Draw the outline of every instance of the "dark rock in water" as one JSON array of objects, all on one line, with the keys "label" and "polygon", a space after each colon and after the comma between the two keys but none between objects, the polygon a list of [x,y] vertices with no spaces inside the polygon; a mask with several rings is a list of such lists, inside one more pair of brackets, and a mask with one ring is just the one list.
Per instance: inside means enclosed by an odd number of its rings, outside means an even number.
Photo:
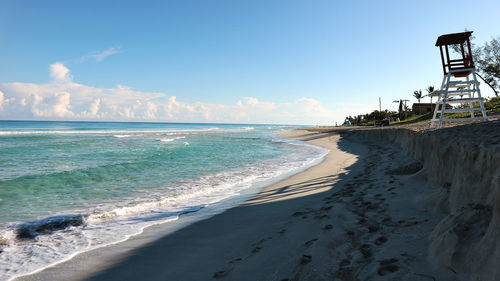
[{"label": "dark rock in water", "polygon": [[26,227],[27,228],[20,228],[16,230],[16,235],[17,239],[32,239],[37,236],[35,235],[31,229]]},{"label": "dark rock in water", "polygon": [[46,234],[54,232],[54,231],[66,229],[67,227],[74,226],[80,226],[84,224],[84,215],[68,215],[66,216],[58,216],[52,217],[38,221],[26,223],[19,226],[16,230],[16,235],[17,239],[32,239],[41,234]]}]

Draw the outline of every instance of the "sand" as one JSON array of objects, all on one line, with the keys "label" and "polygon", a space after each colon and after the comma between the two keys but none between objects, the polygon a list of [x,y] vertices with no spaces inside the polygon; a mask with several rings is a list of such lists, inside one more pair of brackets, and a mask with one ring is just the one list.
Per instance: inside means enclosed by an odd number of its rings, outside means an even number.
[{"label": "sand", "polygon": [[355,136],[399,147],[408,155],[421,163],[425,170],[422,174],[438,193],[436,206],[444,211],[446,215],[433,230],[430,236],[429,259],[439,267],[453,269],[456,280],[466,280],[495,281],[500,280],[500,226],[500,120],[499,116],[490,116],[490,122],[455,123],[451,126],[437,130],[419,129],[420,124],[408,128],[396,126],[389,128],[344,129],[339,131],[343,136]]},{"label": "sand", "polygon": [[397,148],[363,140],[355,137],[341,137],[337,134],[296,130],[287,132],[289,137],[325,147],[331,150],[323,162],[303,172],[267,187],[248,201],[222,213],[194,223],[162,237],[153,234],[137,237],[128,242],[80,255],[69,261],[22,279],[27,280],[434,280],[453,280],[455,272],[453,268],[435,268],[427,262],[428,237],[435,226],[446,215],[435,207],[436,190],[427,183],[419,165]]}]

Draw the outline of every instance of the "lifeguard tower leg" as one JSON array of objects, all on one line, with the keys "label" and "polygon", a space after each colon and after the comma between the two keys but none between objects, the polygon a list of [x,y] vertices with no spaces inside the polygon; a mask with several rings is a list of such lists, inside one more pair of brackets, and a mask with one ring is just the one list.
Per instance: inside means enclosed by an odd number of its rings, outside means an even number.
[{"label": "lifeguard tower leg", "polygon": [[475,87],[477,87],[477,89],[478,97],[482,113],[483,118],[486,122],[488,119],[486,113],[486,111],[484,105],[483,99],[480,90],[479,85],[475,71],[473,72],[472,72],[475,83]]},{"label": "lifeguard tower leg", "polygon": [[447,76],[446,82],[446,86],[444,92],[442,100],[439,124],[438,123],[438,128],[442,128],[443,121],[444,117],[444,113],[446,110],[446,104],[448,100],[449,83],[451,78],[451,72],[449,72]]},{"label": "lifeguard tower leg", "polygon": [[[467,83],[467,89],[468,91],[469,89],[468,96],[469,99],[474,97],[474,94],[471,90],[471,84],[469,83]],[[470,101],[468,103],[470,109],[474,108],[473,103],[474,102]],[[472,111],[469,111],[471,118],[474,118],[474,110],[470,110]],[[466,78],[466,79],[467,82],[471,81],[470,80],[468,75]],[[475,85],[472,86],[475,87]]]}]

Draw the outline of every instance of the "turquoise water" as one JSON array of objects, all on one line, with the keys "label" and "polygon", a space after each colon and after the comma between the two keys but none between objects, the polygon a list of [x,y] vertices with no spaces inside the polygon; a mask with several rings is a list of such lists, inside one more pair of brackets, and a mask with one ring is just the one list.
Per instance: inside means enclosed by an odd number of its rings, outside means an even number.
[{"label": "turquoise water", "polygon": [[[300,169],[324,156],[325,150],[305,144],[285,140],[276,134],[279,130],[296,128],[291,126],[257,125],[143,123],[59,122],[34,122],[0,121],[0,276],[0,280],[7,280],[15,276],[25,274],[64,259],[73,254],[123,240],[142,231],[144,227],[177,219],[182,213],[192,212],[218,201],[234,196],[256,184]],[[31,259],[28,264],[20,257],[30,252]]]},{"label": "turquoise water", "polygon": [[[173,182],[193,177],[193,175],[202,176],[260,161],[283,154],[286,149],[269,141],[270,136],[264,136],[270,126],[262,126],[257,130],[239,125],[185,124],[103,123],[7,122],[3,121],[0,125],[4,134],[0,139],[0,222],[29,220],[49,215],[57,211],[72,208],[85,207],[89,201],[102,200],[130,195],[134,191],[160,187]],[[27,134],[33,130],[38,134]]]}]

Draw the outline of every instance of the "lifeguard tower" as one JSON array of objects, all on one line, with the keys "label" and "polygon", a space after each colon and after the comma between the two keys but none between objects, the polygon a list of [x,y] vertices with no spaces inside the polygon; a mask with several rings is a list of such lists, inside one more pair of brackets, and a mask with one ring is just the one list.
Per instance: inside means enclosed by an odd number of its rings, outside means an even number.
[{"label": "lifeguard tower", "polygon": [[[488,121],[480,91],[472,55],[470,40],[472,31],[459,33],[447,34],[439,36],[435,45],[439,47],[440,51],[444,75],[440,89],[429,94],[429,95],[438,97],[431,122],[431,129],[437,123],[440,129],[444,122],[480,120]],[[458,118],[449,116],[450,113],[455,113],[457,112],[464,112],[469,113],[464,117]],[[482,117],[474,117],[474,111],[482,111]],[[454,108],[448,105],[462,104],[464,108]],[[449,46],[456,54],[454,59],[450,54]]]}]

